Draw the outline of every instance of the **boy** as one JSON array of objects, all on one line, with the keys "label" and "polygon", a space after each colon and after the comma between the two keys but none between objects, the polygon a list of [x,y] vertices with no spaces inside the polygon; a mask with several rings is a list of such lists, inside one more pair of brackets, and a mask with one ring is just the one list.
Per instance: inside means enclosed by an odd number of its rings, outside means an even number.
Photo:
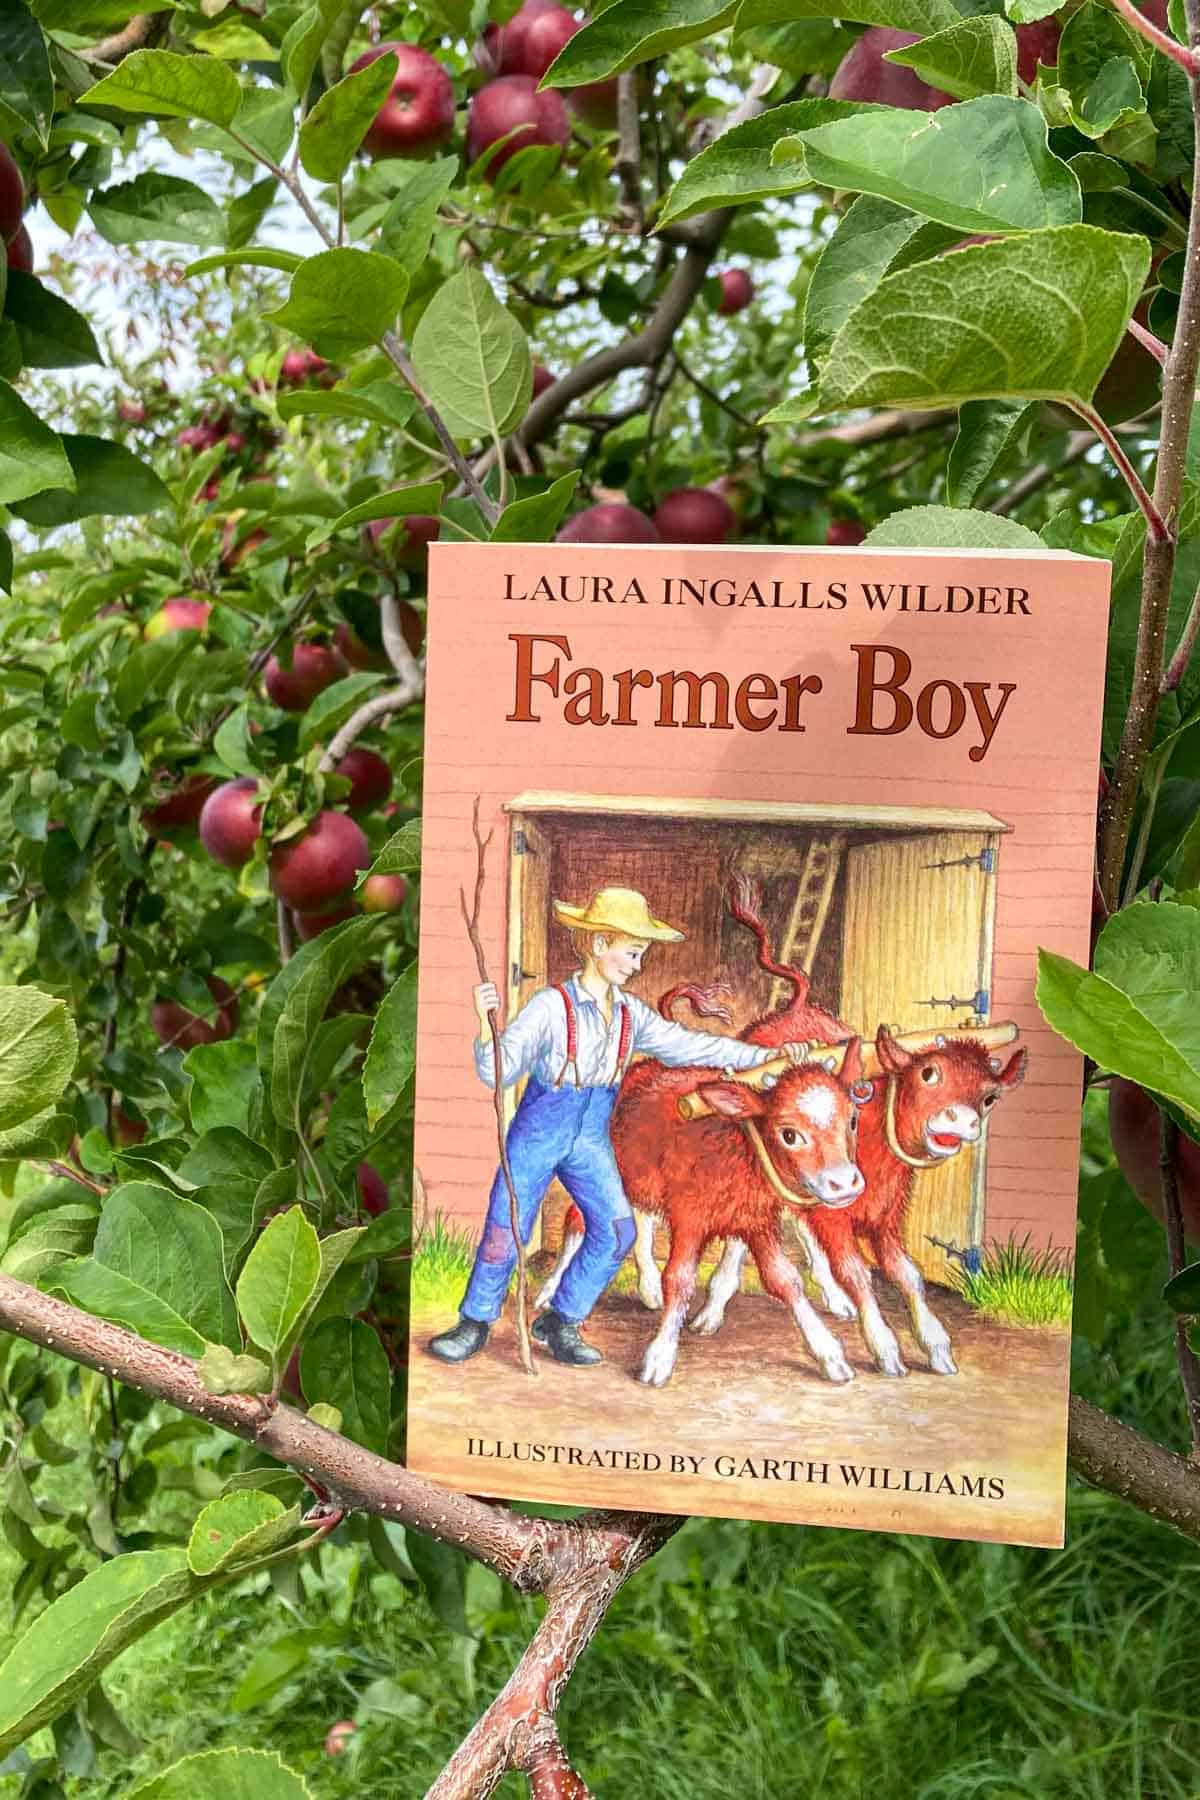
[{"label": "boy", "polygon": [[[550,1182],[556,1175],[583,1214],[586,1235],[561,1279],[553,1305],[535,1321],[531,1334],[558,1361],[574,1368],[600,1363],[603,1355],[580,1336],[581,1327],[635,1241],[635,1224],[613,1153],[608,1126],[625,1069],[636,1051],[669,1064],[745,1069],[780,1052],[664,1020],[647,1003],[622,991],[655,942],[678,942],[685,935],[652,915],[645,897],[632,889],[600,889],[583,908],[554,900],[553,911],[581,948],[581,966],[568,981],[538,990],[499,1037],[503,1085],[529,1078],[506,1139],[523,1242],[528,1240]],[[461,1363],[482,1349],[504,1303],[516,1259],[509,1195],[502,1168],[492,1184],[487,1218],[457,1325],[430,1340],[429,1351],[446,1363]],[[473,1047],[477,1074],[489,1086],[495,1078],[488,1017],[500,1007],[496,985],[484,982],[473,989],[479,1030]],[[786,1045],[786,1053],[799,1060],[803,1047]]]}]

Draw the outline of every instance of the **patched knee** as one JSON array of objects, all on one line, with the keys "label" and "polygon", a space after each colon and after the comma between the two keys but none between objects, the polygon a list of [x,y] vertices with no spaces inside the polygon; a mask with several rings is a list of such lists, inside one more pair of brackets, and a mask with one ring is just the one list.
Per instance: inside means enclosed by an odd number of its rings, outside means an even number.
[{"label": "patched knee", "polygon": [[480,1255],[485,1263],[503,1263],[512,1252],[513,1241],[511,1231],[508,1227],[498,1224],[490,1224],[485,1231],[480,1248]]},{"label": "patched knee", "polygon": [[636,1224],[632,1216],[616,1220],[614,1225],[617,1246],[621,1259],[625,1257],[633,1247],[637,1234]]}]

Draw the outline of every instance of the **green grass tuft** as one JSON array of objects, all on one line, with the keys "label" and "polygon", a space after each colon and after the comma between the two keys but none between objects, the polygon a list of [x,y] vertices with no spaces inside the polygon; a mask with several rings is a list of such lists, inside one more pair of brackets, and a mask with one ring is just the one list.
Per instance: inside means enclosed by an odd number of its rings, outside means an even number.
[{"label": "green grass tuft", "polygon": [[1070,1327],[1073,1302],[1073,1280],[1069,1253],[1057,1248],[1033,1249],[1027,1236],[1018,1242],[1012,1237],[1006,1243],[994,1242],[984,1250],[980,1267],[975,1273],[963,1268],[958,1271],[958,1287],[964,1298],[984,1316],[1013,1325]]},{"label": "green grass tuft", "polygon": [[414,1309],[457,1310],[473,1266],[476,1244],[475,1235],[435,1212],[428,1221],[415,1242],[411,1268],[411,1303]]}]

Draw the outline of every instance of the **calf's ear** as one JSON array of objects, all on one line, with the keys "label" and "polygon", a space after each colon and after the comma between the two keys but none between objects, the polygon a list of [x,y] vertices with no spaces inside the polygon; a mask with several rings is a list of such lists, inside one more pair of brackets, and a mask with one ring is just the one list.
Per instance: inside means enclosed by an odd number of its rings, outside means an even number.
[{"label": "calf's ear", "polygon": [[1020,1085],[1024,1078],[1027,1070],[1028,1050],[1022,1046],[1011,1057],[999,1077],[1000,1085],[1008,1090]]},{"label": "calf's ear", "polygon": [[841,1083],[848,1088],[861,1081],[863,1073],[861,1039],[857,1035],[847,1042],[841,1069]]},{"label": "calf's ear", "polygon": [[699,1090],[699,1094],[715,1113],[723,1117],[738,1120],[761,1116],[765,1109],[763,1096],[748,1084],[731,1081],[722,1081],[704,1085]]},{"label": "calf's ear", "polygon": [[914,1061],[913,1054],[902,1047],[884,1024],[880,1024],[877,1031],[875,1043],[881,1066],[888,1073],[900,1073]]}]

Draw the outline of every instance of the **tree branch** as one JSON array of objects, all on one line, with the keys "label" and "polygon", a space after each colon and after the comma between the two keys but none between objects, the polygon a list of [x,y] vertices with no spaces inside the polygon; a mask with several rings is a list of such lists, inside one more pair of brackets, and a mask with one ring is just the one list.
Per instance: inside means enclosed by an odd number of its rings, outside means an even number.
[{"label": "tree branch", "polygon": [[147,14],[137,14],[118,32],[100,41],[82,54],[85,61],[115,65],[136,50],[148,47],[165,34],[171,16],[168,12]]},{"label": "tree branch", "polygon": [[403,710],[419,696],[419,684],[416,693],[399,684],[366,700],[331,739],[318,764],[319,773],[331,772],[361,734],[378,720]]},{"label": "tree branch", "polygon": [[638,91],[639,73],[637,69],[619,75],[617,85],[618,151],[613,167],[622,192],[622,215],[630,230],[641,232],[644,222],[641,169],[640,124]]},{"label": "tree branch", "polygon": [[1073,1470],[1092,1485],[1118,1497],[1149,1516],[1200,1543],[1200,1471],[1194,1463],[1150,1439],[1076,1395],[1071,1395],[1069,1417],[1069,1457]]}]

